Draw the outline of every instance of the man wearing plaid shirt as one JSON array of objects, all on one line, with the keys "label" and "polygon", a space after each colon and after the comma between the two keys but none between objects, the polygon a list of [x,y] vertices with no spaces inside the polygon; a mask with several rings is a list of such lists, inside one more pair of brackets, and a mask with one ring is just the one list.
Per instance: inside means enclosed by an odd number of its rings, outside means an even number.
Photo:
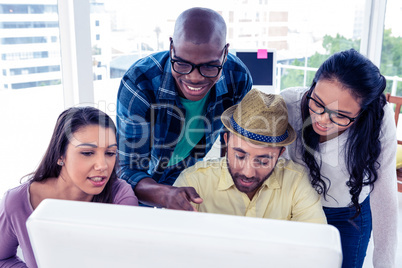
[{"label": "man wearing plaid shirt", "polygon": [[226,43],[226,25],[222,17],[215,11],[204,8],[192,8],[183,12],[177,19],[169,51],[159,52],[139,60],[131,66],[122,79],[118,94],[117,105],[117,117],[120,176],[131,185],[140,201],[147,205],[177,209],[194,210],[190,202],[199,203],[203,201],[192,187],[183,187],[179,188],[171,186],[182,170],[200,160],[205,156],[221,133],[222,125],[220,117],[224,110],[239,102],[251,88],[252,80],[249,71],[239,59],[228,52],[229,44]]}]

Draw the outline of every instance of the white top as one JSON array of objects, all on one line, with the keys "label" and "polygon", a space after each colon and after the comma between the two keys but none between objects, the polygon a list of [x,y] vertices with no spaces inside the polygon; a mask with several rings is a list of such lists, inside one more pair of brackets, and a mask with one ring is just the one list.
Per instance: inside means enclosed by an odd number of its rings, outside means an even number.
[{"label": "white top", "polygon": [[[382,150],[378,160],[381,166],[378,170],[378,178],[370,195],[370,202],[372,214],[374,245],[374,267],[395,267],[394,261],[397,243],[397,221],[398,217],[397,202],[396,161],[396,130],[394,118],[394,113],[391,106],[388,103],[384,108],[384,116],[381,128],[380,138]],[[345,146],[349,132],[348,130],[337,137],[319,145],[320,153],[315,152],[315,157],[318,163],[322,160],[321,174],[329,179],[331,183],[326,200],[322,197],[322,205],[328,207],[346,207],[351,204],[351,196],[349,193],[349,188],[346,184],[349,179],[349,175],[345,161]],[[309,88],[290,88],[280,92],[287,104],[289,121],[298,134],[297,140],[286,149],[287,157],[298,163],[305,165],[302,159],[301,154],[302,142],[300,133],[302,127],[301,108],[301,100],[303,95]],[[363,202],[370,192],[370,187],[364,186],[359,197],[359,203]]]}]

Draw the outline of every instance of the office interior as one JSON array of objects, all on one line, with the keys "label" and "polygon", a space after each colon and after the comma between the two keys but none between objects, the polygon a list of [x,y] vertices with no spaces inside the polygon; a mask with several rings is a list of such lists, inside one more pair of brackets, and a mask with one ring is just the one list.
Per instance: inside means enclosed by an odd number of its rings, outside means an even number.
[{"label": "office interior", "polygon": [[[141,4],[137,1],[109,0],[0,0],[0,120],[2,127],[0,134],[1,161],[0,170],[0,197],[9,189],[20,184],[21,178],[33,171],[38,164],[49,142],[57,116],[68,107],[88,105],[96,107],[116,118],[116,96],[121,77],[130,65],[138,59],[158,51],[167,50],[175,19],[182,11],[190,7],[200,5],[214,9],[221,13],[228,25],[228,40],[232,54],[237,50],[257,51],[261,49],[275,50],[275,86],[265,90],[278,94],[282,89],[292,86],[309,86],[320,59],[325,59],[332,51],[354,47],[377,65],[387,79],[387,92],[394,96],[402,96],[402,40],[402,2],[398,0],[344,0],[332,1],[310,0],[261,0],[209,1],[151,0]],[[402,193],[398,193],[399,203],[399,218],[397,267],[402,267]],[[373,245],[370,241],[364,268],[373,267],[371,262]],[[213,157],[219,153],[218,144],[208,156]],[[402,123],[397,126],[398,138],[402,139]]]}]

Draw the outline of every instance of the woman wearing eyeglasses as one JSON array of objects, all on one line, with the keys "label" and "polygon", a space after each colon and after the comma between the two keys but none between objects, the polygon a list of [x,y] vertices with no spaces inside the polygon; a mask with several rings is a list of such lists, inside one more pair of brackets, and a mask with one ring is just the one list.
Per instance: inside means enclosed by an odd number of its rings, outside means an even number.
[{"label": "woman wearing eyeglasses", "polygon": [[362,267],[372,230],[374,241],[374,252],[373,259],[374,267],[395,267],[395,256],[397,241],[397,198],[395,165],[396,161],[396,131],[392,108],[386,102],[383,92],[387,83],[376,66],[366,58],[353,49],[334,54],[323,63],[318,70],[310,88],[290,88],[281,92],[288,106],[290,124],[298,131],[298,138],[287,150],[291,159],[306,166],[309,170],[312,185],[322,197],[322,202],[328,223],[333,225],[340,231],[343,255],[343,268]]}]

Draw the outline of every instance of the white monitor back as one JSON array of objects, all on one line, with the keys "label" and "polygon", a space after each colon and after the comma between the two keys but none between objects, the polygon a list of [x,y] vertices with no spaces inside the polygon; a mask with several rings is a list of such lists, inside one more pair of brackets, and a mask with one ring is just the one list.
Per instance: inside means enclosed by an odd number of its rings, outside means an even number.
[{"label": "white monitor back", "polygon": [[342,259],[340,240],[338,230],[329,225],[314,224],[214,214],[106,204],[48,199],[43,201],[28,219],[27,226],[36,259],[40,268],[115,267],[198,267],[202,268],[225,267],[286,267],[331,268],[340,267]]},{"label": "white monitor back", "polygon": [[253,88],[256,88],[266,93],[279,93],[279,90],[276,89],[276,66],[277,62],[276,55],[276,50],[272,49],[235,49],[230,51],[241,59],[244,64],[246,65],[250,72],[253,79]]}]

